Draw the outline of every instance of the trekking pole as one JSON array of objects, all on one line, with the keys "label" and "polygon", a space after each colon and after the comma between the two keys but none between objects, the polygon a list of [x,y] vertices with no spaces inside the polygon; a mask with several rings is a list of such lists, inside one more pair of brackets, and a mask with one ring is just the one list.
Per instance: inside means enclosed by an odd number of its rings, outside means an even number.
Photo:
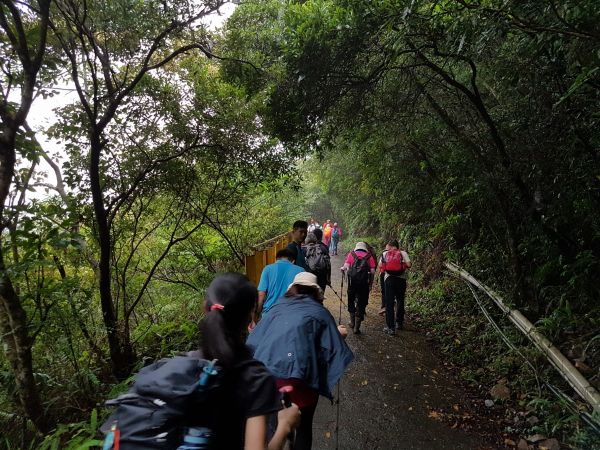
[{"label": "trekking pole", "polygon": [[[283,400],[285,408],[288,408],[292,406],[290,395],[293,390],[293,386],[287,385],[280,388],[279,391],[282,395]],[[295,438],[295,429],[289,433],[287,438],[289,443],[289,450],[293,450],[294,446]]]},{"label": "trekking pole", "polygon": [[347,306],[343,301],[339,293],[329,284],[328,286],[334,293],[338,299],[342,304],[343,306]]},{"label": "trekking pole", "polygon": [[340,301],[340,307],[339,320],[338,324],[340,325],[342,321],[342,308],[343,300],[342,298],[343,294],[344,280],[345,276],[345,272],[342,272],[341,286],[340,290],[340,294],[339,296],[335,290],[334,290]]}]

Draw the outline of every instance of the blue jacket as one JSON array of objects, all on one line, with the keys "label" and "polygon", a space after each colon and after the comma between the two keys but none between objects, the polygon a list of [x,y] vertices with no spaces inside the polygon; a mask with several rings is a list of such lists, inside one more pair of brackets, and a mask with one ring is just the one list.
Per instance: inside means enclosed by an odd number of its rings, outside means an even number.
[{"label": "blue jacket", "polygon": [[282,299],[273,306],[266,317],[260,320],[247,339],[247,344],[254,353],[254,358],[262,362],[276,378],[284,379],[295,378],[303,380],[311,387],[327,398],[333,398],[332,390],[354,358],[354,355],[338,331],[336,322],[329,311],[319,303],[307,296],[297,296]]}]

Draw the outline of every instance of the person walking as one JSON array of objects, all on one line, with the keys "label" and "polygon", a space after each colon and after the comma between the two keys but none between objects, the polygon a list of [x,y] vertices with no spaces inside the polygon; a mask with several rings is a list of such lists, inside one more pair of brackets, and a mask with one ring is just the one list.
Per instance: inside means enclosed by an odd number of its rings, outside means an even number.
[{"label": "person walking", "polygon": [[348,288],[347,292],[348,298],[349,325],[353,330],[355,334],[361,334],[360,325],[364,319],[366,307],[368,303],[369,293],[372,283],[376,265],[376,261],[368,250],[367,244],[363,242],[358,242],[353,250],[347,256],[341,270],[348,277]]},{"label": "person walking", "polygon": [[304,251],[305,261],[307,267],[307,271],[317,276],[317,283],[324,293],[325,292],[326,286],[331,284],[331,265],[329,251],[327,247],[319,240],[322,235],[322,230],[317,229],[312,233],[308,233],[303,250]]},{"label": "person walking", "polygon": [[328,247],[329,247],[331,239],[331,235],[332,229],[331,220],[327,219],[325,224],[323,228],[323,243]]},{"label": "person walking", "polygon": [[334,256],[338,254],[338,245],[341,240],[342,236],[342,231],[337,222],[336,221],[333,225],[331,233],[331,241],[330,245],[329,252],[331,256]]},{"label": "person walking", "polygon": [[[265,449],[268,414],[281,409],[281,405],[277,390],[273,384],[274,380],[271,374],[262,363],[252,357],[249,348],[245,346],[243,337],[248,324],[250,311],[254,308],[257,299],[255,286],[243,275],[238,273],[227,273],[217,277],[208,287],[205,302],[206,315],[201,325],[203,357],[210,360],[216,359],[233,373],[226,381],[232,383],[228,389],[223,389],[227,396],[214,413],[223,415],[216,433],[219,443],[215,442],[215,448]],[[281,410],[278,416],[279,425],[275,434],[269,443],[268,448],[279,449],[284,447],[287,435],[297,426],[300,419],[297,408],[288,410]]]},{"label": "person walking", "polygon": [[286,247],[297,254],[295,264],[301,267],[306,271],[306,267],[303,250],[301,249],[307,235],[308,223],[302,220],[294,221],[293,228],[291,233],[292,241]]},{"label": "person walking", "polygon": [[320,226],[318,222],[314,218],[310,218],[310,223],[307,230],[309,233],[314,231],[316,229],[320,229]]},{"label": "person walking", "polygon": [[262,362],[277,379],[278,386],[292,385],[294,389],[290,396],[293,403],[297,404],[301,412],[301,418],[293,446],[293,450],[310,450],[312,446],[312,423],[320,394],[333,400],[333,389],[354,357],[353,353],[344,340],[348,332],[343,325],[337,326],[332,314],[323,306],[323,293],[318,285],[315,274],[304,272],[297,275],[288,290],[283,301],[277,302],[268,315],[258,323],[247,339],[247,344],[253,351],[254,358]]},{"label": "person walking", "polygon": [[379,283],[381,294],[381,307],[378,314],[385,317],[386,306],[385,301],[385,273],[382,269],[381,266],[384,260],[384,256],[386,252],[390,249],[389,244],[386,243],[385,247],[379,260]]},{"label": "person walking", "polygon": [[253,314],[253,321],[250,327],[253,327],[273,306],[285,293],[297,274],[304,271],[303,268],[294,264],[297,257],[295,251],[289,248],[285,248],[278,251],[276,255],[276,262],[268,265],[262,271],[258,287],[258,299],[257,306]]},{"label": "person walking", "polygon": [[406,270],[411,268],[412,264],[407,253],[401,249],[397,240],[393,240],[388,243],[389,250],[384,253],[381,267],[381,271],[385,273],[385,284],[386,326],[383,331],[389,335],[395,335],[396,329],[400,330],[403,328],[405,311],[405,296],[407,284]]}]

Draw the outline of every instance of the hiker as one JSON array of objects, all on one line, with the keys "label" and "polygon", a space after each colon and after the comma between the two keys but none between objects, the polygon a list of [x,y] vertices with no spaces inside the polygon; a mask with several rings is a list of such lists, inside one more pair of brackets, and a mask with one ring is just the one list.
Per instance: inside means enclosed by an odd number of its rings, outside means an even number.
[{"label": "hiker", "polygon": [[365,242],[358,242],[353,250],[347,256],[341,270],[348,277],[348,310],[350,319],[348,324],[353,330],[355,334],[360,334],[360,327],[361,323],[364,319],[366,307],[368,303],[369,292],[372,284],[376,263]]},{"label": "hiker", "polygon": [[365,244],[367,248],[367,250],[370,254],[372,256],[373,260],[375,263],[375,270],[376,270],[379,264],[379,262],[377,254],[374,247],[369,244],[369,243],[365,241]]},{"label": "hiker", "polygon": [[292,238],[292,242],[288,244],[287,248],[295,252],[297,256],[295,263],[296,265],[301,267],[306,271],[306,266],[304,257],[304,253],[302,251],[302,245],[304,242],[307,235],[308,223],[302,220],[299,220],[293,223],[293,229],[291,234]]},{"label": "hiker", "polygon": [[378,313],[379,315],[384,316],[386,311],[385,300],[385,272],[381,269],[381,265],[383,262],[385,253],[390,249],[389,244],[386,243],[385,247],[379,260],[379,283],[381,294],[381,307]]},{"label": "hiker", "polygon": [[393,240],[388,243],[389,250],[384,253],[381,267],[381,271],[385,273],[384,280],[385,287],[386,325],[384,332],[389,335],[396,335],[395,331],[403,328],[405,309],[405,296],[407,284],[406,274],[406,270],[412,267],[408,254],[401,249],[397,240]]},{"label": "hiker", "polygon": [[[205,316],[200,325],[202,335],[201,350],[159,361],[141,370],[128,394],[121,396],[118,408],[110,419],[110,426],[104,448],[125,450],[146,448],[183,449],[202,448],[272,450],[284,448],[288,436],[300,423],[300,413],[297,404],[283,409],[276,380],[263,363],[253,358],[250,350],[244,342],[247,327],[257,300],[257,289],[244,275],[237,273],[226,273],[215,278],[207,288],[205,300]],[[278,425],[267,446],[268,417],[277,412]]]},{"label": "hiker", "polygon": [[322,305],[323,293],[317,283],[316,276],[310,273],[304,272],[296,275],[283,300],[275,304],[267,316],[260,321],[248,337],[247,345],[253,349],[255,358],[264,363],[277,379],[278,386],[292,385],[294,389],[290,399],[300,407],[301,419],[293,446],[294,450],[309,450],[312,446],[312,421],[320,394],[333,400],[332,390],[354,357],[344,340],[348,332],[343,325],[337,326],[331,313]]},{"label": "hiker", "polygon": [[331,279],[331,267],[329,251],[327,247],[322,243],[318,237],[322,236],[322,230],[317,229],[312,233],[308,233],[305,241],[305,245],[303,249],[307,271],[317,276],[317,283],[323,292],[325,291],[327,285],[330,285]]},{"label": "hiker", "polygon": [[314,231],[315,229],[319,229],[321,228],[318,222],[314,218],[310,218],[310,223],[307,230],[309,233]]},{"label": "hiker", "polygon": [[342,231],[337,222],[335,222],[332,229],[331,234],[331,241],[330,245],[329,252],[331,256],[336,256],[338,253],[338,244],[342,237]]},{"label": "hiker", "polygon": [[331,221],[330,219],[327,219],[325,224],[323,228],[323,243],[328,247],[329,247],[331,239],[332,228]]},{"label": "hiker", "polygon": [[258,287],[258,301],[257,306],[254,312],[251,328],[270,310],[277,300],[284,296],[285,293],[296,275],[304,270],[303,268],[294,264],[297,257],[295,249],[285,248],[278,251],[276,255],[276,262],[268,265],[262,271]]}]

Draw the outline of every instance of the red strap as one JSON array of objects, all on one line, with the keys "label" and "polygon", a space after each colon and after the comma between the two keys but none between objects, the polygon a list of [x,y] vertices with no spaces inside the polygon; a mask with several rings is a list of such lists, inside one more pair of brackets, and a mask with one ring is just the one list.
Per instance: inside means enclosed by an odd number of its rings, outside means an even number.
[{"label": "red strap", "polygon": [[119,429],[115,427],[114,431],[113,429],[114,437],[113,450],[119,450],[120,448],[120,431]]}]

